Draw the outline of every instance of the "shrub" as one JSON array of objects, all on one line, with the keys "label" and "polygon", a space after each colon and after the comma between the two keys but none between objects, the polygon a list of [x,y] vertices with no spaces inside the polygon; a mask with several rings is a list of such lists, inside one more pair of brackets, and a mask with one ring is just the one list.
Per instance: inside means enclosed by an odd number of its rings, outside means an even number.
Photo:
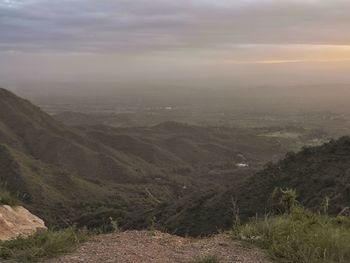
[{"label": "shrub", "polygon": [[10,241],[0,242],[0,258],[7,260],[13,260],[25,263],[38,262],[44,259],[52,258],[63,254],[72,252],[83,242],[87,240],[89,234],[84,230],[78,230],[73,227],[67,229],[58,231],[41,231],[27,238],[21,237]]},{"label": "shrub", "polygon": [[287,189],[285,190],[281,189],[282,194],[281,203],[281,204],[286,212],[289,212],[294,209],[294,208],[297,204],[297,194],[295,190],[291,189]]},{"label": "shrub", "polygon": [[18,201],[15,197],[11,196],[9,192],[0,188],[0,205],[5,205],[14,206],[18,205],[19,202]]},{"label": "shrub", "polygon": [[350,219],[345,217],[331,217],[324,215],[313,213],[299,206],[295,206],[290,212],[280,216],[275,216],[267,217],[262,220],[256,220],[243,226],[237,227],[234,231],[235,237],[245,241],[259,246],[262,248],[267,249],[270,255],[281,262],[300,263],[343,263],[350,262]]}]

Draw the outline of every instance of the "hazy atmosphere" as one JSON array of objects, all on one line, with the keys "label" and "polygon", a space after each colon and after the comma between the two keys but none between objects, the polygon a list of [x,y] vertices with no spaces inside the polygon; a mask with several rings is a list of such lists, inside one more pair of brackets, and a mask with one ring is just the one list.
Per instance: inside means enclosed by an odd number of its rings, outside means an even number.
[{"label": "hazy atmosphere", "polygon": [[207,87],[224,86],[257,85],[342,84],[350,82],[348,71],[350,66],[350,36],[348,32],[350,21],[350,2],[346,0],[224,0],[211,1],[207,0],[140,0],[136,1],[86,0],[60,1],[52,0],[0,0],[0,82],[7,86],[15,86],[24,82],[39,82],[54,83],[59,81],[72,82],[109,82],[118,86],[142,88],[143,85],[169,85]]},{"label": "hazy atmosphere", "polygon": [[0,262],[37,263],[279,263],[350,263],[350,0],[0,0]]}]

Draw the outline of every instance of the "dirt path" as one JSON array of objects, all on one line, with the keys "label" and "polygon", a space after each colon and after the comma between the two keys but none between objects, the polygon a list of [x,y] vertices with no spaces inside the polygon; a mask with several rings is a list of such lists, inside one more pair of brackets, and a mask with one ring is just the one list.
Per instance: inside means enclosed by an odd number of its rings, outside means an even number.
[{"label": "dirt path", "polygon": [[48,261],[47,263],[94,263],[98,262],[111,263],[187,263],[200,256],[211,256],[216,255],[222,263],[233,263],[237,262],[252,263],[271,263],[260,250],[244,248],[238,242],[231,240],[228,236],[220,235],[205,239],[192,239],[175,236],[158,232],[152,233],[145,231],[128,231],[126,232],[97,236],[82,246],[79,250],[72,254],[56,259]]}]

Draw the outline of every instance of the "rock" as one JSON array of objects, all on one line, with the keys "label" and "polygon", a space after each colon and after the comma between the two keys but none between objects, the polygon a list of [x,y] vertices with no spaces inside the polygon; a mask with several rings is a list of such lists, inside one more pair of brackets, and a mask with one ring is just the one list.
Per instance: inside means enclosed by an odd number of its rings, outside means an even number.
[{"label": "rock", "polygon": [[32,214],[26,209],[20,206],[15,207],[11,207],[7,205],[2,205],[4,206],[0,206],[0,240],[4,241],[14,239],[19,236],[28,236],[33,234],[39,230],[46,230],[47,228],[43,220]]}]

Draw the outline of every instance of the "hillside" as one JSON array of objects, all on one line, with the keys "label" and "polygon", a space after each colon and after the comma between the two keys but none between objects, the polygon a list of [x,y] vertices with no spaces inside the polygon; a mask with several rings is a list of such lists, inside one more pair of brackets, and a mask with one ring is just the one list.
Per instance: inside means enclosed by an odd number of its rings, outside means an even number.
[{"label": "hillside", "polygon": [[18,97],[4,89],[0,89],[0,142],[8,146],[34,158],[55,166],[65,169],[87,178],[96,178],[96,175],[116,181],[132,181],[136,180],[136,174],[131,165],[127,167],[123,164],[126,160],[125,156],[120,156],[114,155],[107,149],[97,144],[85,136],[70,129],[58,122],[29,102]]},{"label": "hillside", "polygon": [[210,233],[218,229],[226,228],[232,225],[235,212],[239,213],[241,220],[246,220],[251,217],[263,216],[267,213],[283,212],[279,202],[280,196],[272,194],[278,186],[283,189],[294,188],[298,194],[298,200],[302,205],[315,211],[322,211],[326,209],[329,214],[336,215],[350,205],[350,137],[344,137],[337,140],[333,140],[321,146],[304,148],[297,153],[289,152],[285,158],[275,164],[267,164],[264,169],[247,180],[235,185],[233,184],[223,191],[201,192],[186,196],[174,203],[163,204],[156,210],[155,215],[159,220],[159,224],[164,226],[171,231],[181,234],[190,233],[194,235]]},{"label": "hillside", "polygon": [[[1,185],[22,201],[24,205],[47,222],[49,226],[64,226],[75,223],[82,226],[99,227],[110,223],[110,217],[118,219],[120,224],[129,228],[141,227],[145,224],[140,222],[144,214],[161,204],[172,203],[191,193],[201,190],[205,192],[211,189],[222,189],[224,185],[243,182],[267,161],[275,160],[291,149],[297,148],[301,141],[289,138],[277,138],[260,135],[266,131],[262,130],[215,127],[202,127],[172,122],[167,122],[151,127],[114,128],[102,125],[69,127],[56,120],[28,101],[23,99],[4,89],[0,89],[0,175]],[[242,162],[249,164],[247,168],[240,168],[235,165]]]},{"label": "hillside", "polygon": [[[90,125],[66,126],[29,102],[5,90],[0,88],[0,188],[11,193],[24,206],[44,220],[49,227],[64,227],[72,225],[97,229],[103,232],[118,229],[158,229],[183,236],[206,236],[231,227],[238,215],[242,223],[253,217],[269,214],[281,214],[284,210],[280,203],[281,191],[276,191],[277,187],[284,189],[291,188],[296,190],[300,204],[314,211],[336,215],[350,205],[350,137],[343,137],[320,146],[304,147],[296,153],[289,150],[298,150],[303,143],[314,144],[319,133],[298,127],[241,128],[227,127],[204,127],[169,121],[148,127],[113,127],[100,124]],[[265,262],[262,254],[252,254],[220,235],[204,239],[190,239],[164,234],[128,232],[99,237],[83,246],[77,253],[51,262],[69,262],[94,260],[92,252],[108,260],[120,259],[126,262],[135,262],[135,257],[145,256],[144,261],[154,262],[155,258],[161,262],[168,258],[174,262],[181,260],[190,260],[200,254],[221,256],[223,261],[232,262],[243,260],[247,262]],[[140,251],[130,251],[136,239],[144,245]],[[146,254],[150,250],[156,254]]]},{"label": "hillside", "polygon": [[[272,193],[275,187],[279,186],[283,188],[294,188],[299,194],[299,201],[306,207],[316,210],[320,209],[326,197],[329,197],[329,212],[332,214],[337,214],[350,205],[350,137],[343,137],[337,140],[333,140],[321,146],[305,148],[297,153],[288,153],[286,158],[273,165],[268,165],[263,171],[259,172],[256,176],[246,183],[248,191],[254,189],[254,194],[255,200],[264,200],[268,201],[269,193]],[[266,208],[268,203],[265,203]]]}]

